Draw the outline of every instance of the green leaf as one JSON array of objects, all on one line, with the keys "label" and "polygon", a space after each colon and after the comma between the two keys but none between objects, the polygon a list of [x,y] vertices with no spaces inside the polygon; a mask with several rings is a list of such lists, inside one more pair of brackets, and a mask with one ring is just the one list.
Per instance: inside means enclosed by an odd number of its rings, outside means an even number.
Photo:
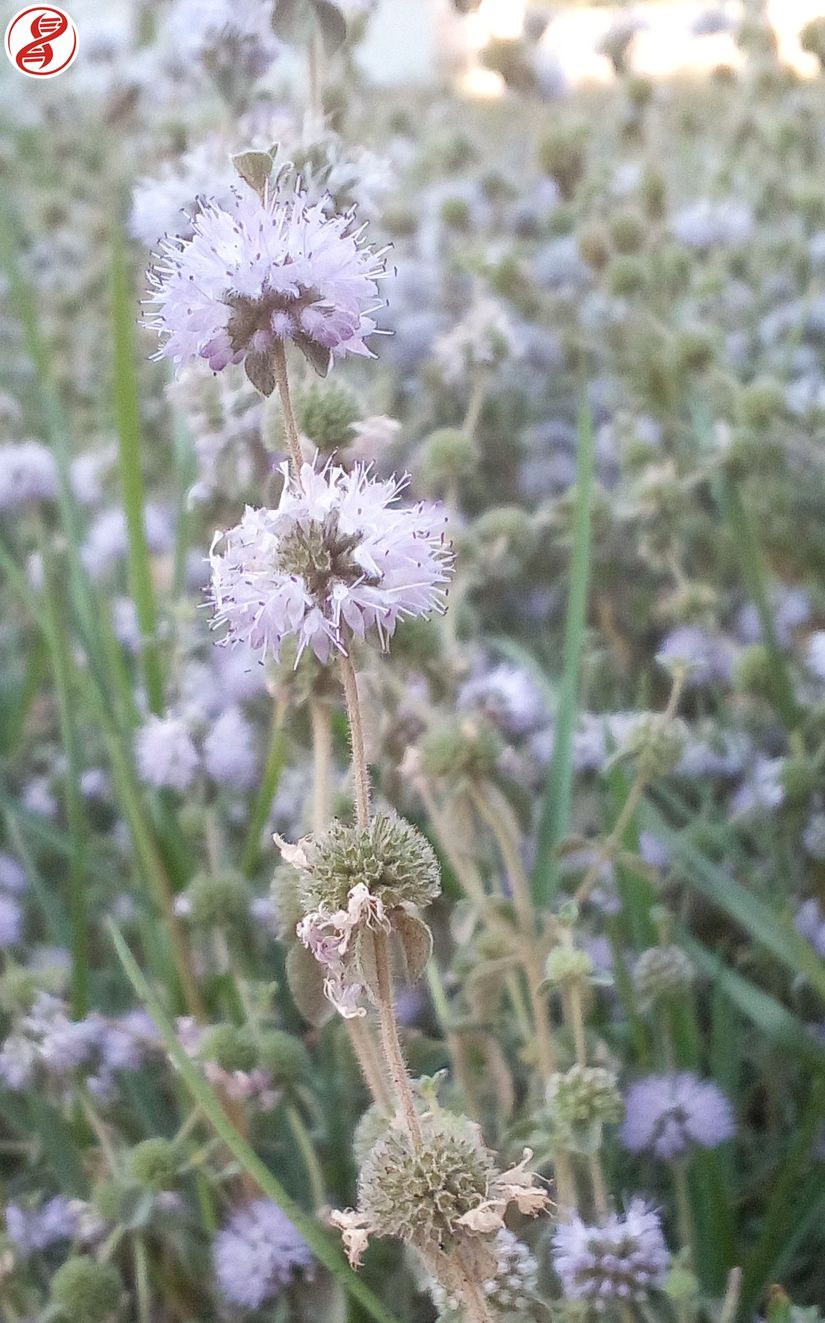
[{"label": "green leaf", "polygon": [[322,969],[309,951],[299,942],[295,942],[290,948],[286,962],[286,972],[289,989],[296,1006],[304,1018],[311,1024],[318,1027],[331,1018],[332,1006],[324,994]]},{"label": "green leaf", "polygon": [[156,714],[164,708],[164,687],[157,633],[157,617],[150,557],[145,528],[145,494],[141,460],[141,430],[138,387],[135,363],[134,324],[135,320],[134,301],[130,286],[122,237],[116,226],[113,241],[111,290],[113,343],[114,410],[119,444],[120,471],[128,536],[128,562],[130,586],[141,634],[141,656],[150,708]]},{"label": "green leaf", "polygon": [[580,673],[585,635],[591,559],[594,446],[592,417],[587,402],[583,397],[579,410],[577,437],[577,471],[573,542],[568,603],[565,630],[563,671],[556,717],[553,756],[547,782],[539,830],[537,860],[533,880],[534,895],[538,903],[549,901],[558,886],[559,871],[554,851],[566,834],[572,798],[573,774],[573,736],[577,717]]},{"label": "green leaf", "polygon": [[650,831],[668,847],[674,860],[682,866],[687,884],[705,895],[710,902],[728,914],[758,945],[769,951],[795,975],[802,974],[821,997],[825,998],[825,965],[808,942],[798,933],[789,919],[783,918],[755,894],[739,884],[691,843],[685,832],[675,832],[648,800],[640,805],[640,815]]},{"label": "green leaf", "polygon": [[165,1047],[183,1082],[217,1134],[267,1197],[276,1202],[306,1241],[320,1263],[329,1270],[354,1301],[358,1303],[376,1323],[400,1323],[345,1262],[331,1237],[296,1203],[231,1122],[218,1098],[193,1061],[181,1047],[174,1029],[148,985],[120,932],[110,923],[109,928],[119,959],[133,987],[154,1021]]},{"label": "green leaf", "polygon": [[310,0],[321,34],[325,53],[328,58],[335,54],[345,42],[347,37],[347,25],[343,12],[330,0]]}]

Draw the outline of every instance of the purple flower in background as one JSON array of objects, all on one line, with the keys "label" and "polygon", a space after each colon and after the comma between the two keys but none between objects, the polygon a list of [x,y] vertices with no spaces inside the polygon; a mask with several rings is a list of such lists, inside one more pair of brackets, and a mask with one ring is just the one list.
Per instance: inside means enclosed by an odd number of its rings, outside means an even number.
[{"label": "purple flower in background", "polygon": [[0,949],[7,948],[18,944],[22,933],[23,917],[23,911],[17,901],[10,896],[0,893]]},{"label": "purple flower in background", "polygon": [[821,957],[825,959],[825,915],[817,899],[808,899],[799,909],[795,918],[795,926],[798,932],[809,941]]},{"label": "purple flower in background", "polygon": [[0,851],[0,890],[9,893],[18,894],[25,890],[27,885],[26,873],[21,864],[11,855],[4,851]]},{"label": "purple flower in background", "polygon": [[376,329],[372,314],[379,306],[377,280],[385,271],[378,257],[361,242],[361,230],[353,229],[353,214],[326,217],[321,204],[309,205],[301,191],[287,197],[277,191],[262,198],[249,189],[235,191],[226,203],[205,202],[193,222],[191,240],[168,237],[160,244],[160,259],[149,275],[154,292],[147,322],[163,338],[160,353],[179,365],[201,356],[216,373],[231,363],[243,363],[251,382],[267,396],[275,387],[271,353],[276,345],[292,339],[317,369],[325,374],[334,358],[349,354],[372,356],[365,341]]},{"label": "purple flower in background", "polygon": [[229,707],[217,718],[204,740],[203,750],[206,772],[216,784],[240,791],[249,789],[255,782],[258,769],[258,761],[254,745],[253,728],[237,708]]},{"label": "purple flower in background", "polygon": [[211,555],[216,622],[228,625],[228,642],[243,641],[256,653],[278,657],[285,638],[295,636],[299,655],[309,646],[323,663],[336,651],[346,653],[348,634],[361,638],[374,630],[384,648],[400,620],[443,610],[452,557],[443,532],[445,516],[433,505],[396,506],[404,481],[378,481],[357,464],[350,472],[330,464],[319,470],[305,463],[297,480],[290,484],[284,464],[284,484],[277,509],[246,509],[241,523],[215,538]]},{"label": "purple flower in background", "polygon": [[683,625],[667,634],[660,646],[658,655],[672,661],[682,661],[690,666],[685,683],[688,688],[695,688],[714,683],[727,683],[731,678],[734,651],[730,643],[719,635],[713,634],[696,626]]},{"label": "purple flower in background", "polygon": [[16,1204],[9,1204],[6,1209],[6,1228],[8,1236],[21,1256],[25,1258],[58,1242],[75,1238],[79,1230],[77,1213],[65,1198],[57,1195],[38,1208],[24,1208]]},{"label": "purple flower in background", "polygon": [[54,500],[57,495],[58,480],[56,464],[52,452],[40,442],[29,440],[20,442],[0,445],[0,512],[18,509],[25,506]]},{"label": "purple flower in background", "polygon": [[725,1094],[712,1082],[701,1080],[690,1071],[667,1075],[652,1075],[631,1085],[626,1094],[626,1115],[621,1131],[622,1143],[633,1152],[650,1152],[661,1158],[669,1160],[681,1157],[693,1145],[713,1149],[733,1136],[735,1126],[731,1105]]},{"label": "purple flower in background", "polygon": [[625,1213],[612,1213],[600,1224],[587,1224],[578,1215],[558,1226],[552,1240],[552,1261],[567,1298],[589,1303],[600,1312],[613,1303],[644,1301],[652,1291],[662,1286],[670,1264],[670,1255],[665,1243],[658,1214],[639,1197],[632,1199]]},{"label": "purple flower in background", "polygon": [[287,1217],[274,1202],[261,1198],[233,1214],[227,1226],[216,1235],[213,1247],[213,1261],[220,1291],[228,1303],[247,1309],[258,1309],[266,1302],[275,1299],[300,1273],[312,1270],[314,1260],[311,1251]]},{"label": "purple flower in background", "polygon": [[151,716],[136,735],[136,756],[139,775],[146,783],[161,788],[168,788],[185,791],[193,782],[199,770],[200,759],[188,728],[182,720],[173,716]]}]

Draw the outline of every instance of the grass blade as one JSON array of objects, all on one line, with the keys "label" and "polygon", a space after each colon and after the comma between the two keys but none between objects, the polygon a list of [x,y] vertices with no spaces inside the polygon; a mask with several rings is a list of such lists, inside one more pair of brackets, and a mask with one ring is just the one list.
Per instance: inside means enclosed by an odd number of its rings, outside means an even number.
[{"label": "grass blade", "polygon": [[579,681],[586,625],[592,542],[592,507],[594,464],[594,442],[592,416],[586,399],[582,399],[579,410],[577,433],[577,471],[573,542],[563,658],[563,668],[556,719],[553,756],[547,782],[539,829],[537,859],[533,880],[534,897],[538,903],[547,902],[554,893],[558,884],[559,872],[554,852],[567,830],[572,797],[573,775],[572,757],[574,732],[578,708]]},{"label": "grass blade", "polygon": [[216,1132],[242,1166],[254,1179],[264,1194],[278,1204],[304,1238],[317,1258],[334,1276],[353,1299],[361,1304],[375,1323],[398,1323],[381,1302],[345,1262],[333,1241],[319,1226],[288,1194],[277,1179],[233,1125],[216,1096],[191,1059],[180,1046],[174,1030],[148,985],[125,941],[115,926],[110,924],[110,931],[119,959],[135,991],[154,1020],[165,1047],[186,1087]]},{"label": "grass blade", "polygon": [[820,959],[811,945],[798,933],[789,920],[785,921],[757,895],[743,887],[693,845],[684,834],[673,830],[648,800],[639,810],[647,826],[670,849],[673,859],[685,866],[688,884],[703,893],[713,904],[727,913],[758,945],[771,952],[794,975],[803,974],[820,996],[825,998],[825,963]]},{"label": "grass blade", "polygon": [[157,637],[157,615],[144,519],[145,490],[141,462],[141,432],[138,385],[135,368],[134,309],[121,234],[116,229],[113,244],[111,292],[112,304],[114,398],[114,409],[119,446],[120,471],[127,527],[129,580],[141,633],[141,655],[148,699],[152,711],[159,714],[164,708],[164,691],[160,652]]}]

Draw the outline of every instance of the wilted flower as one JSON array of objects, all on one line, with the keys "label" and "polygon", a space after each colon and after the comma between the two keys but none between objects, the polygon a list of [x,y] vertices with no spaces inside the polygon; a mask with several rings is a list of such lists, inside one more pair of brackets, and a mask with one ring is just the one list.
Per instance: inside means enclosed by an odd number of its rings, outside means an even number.
[{"label": "wilted flower", "polygon": [[271,355],[276,344],[292,339],[320,373],[326,373],[335,357],[351,354],[371,356],[364,340],[377,329],[371,315],[380,305],[376,281],[384,272],[379,258],[361,243],[361,230],[353,230],[353,215],[326,217],[321,204],[309,205],[301,191],[287,197],[277,191],[262,197],[248,189],[235,191],[226,205],[206,201],[192,223],[192,239],[166,238],[160,246],[160,261],[149,273],[154,292],[148,322],[164,339],[160,353],[180,365],[199,356],[215,371],[243,361],[251,382],[266,395],[276,386]]},{"label": "wilted flower", "polygon": [[405,481],[378,481],[359,465],[349,472],[329,464],[319,471],[305,463],[296,482],[289,483],[284,465],[284,485],[277,509],[247,509],[239,525],[215,537],[211,554],[216,621],[228,625],[228,642],[245,641],[254,652],[278,658],[285,637],[296,637],[299,657],[308,645],[323,663],[336,651],[347,654],[349,635],[363,638],[374,629],[383,648],[401,619],[443,610],[452,557],[443,534],[444,517],[433,505],[395,506]]},{"label": "wilted flower", "polygon": [[668,1075],[652,1075],[631,1085],[625,1097],[626,1115],[621,1132],[622,1142],[633,1152],[649,1151],[659,1157],[670,1160],[681,1157],[693,1146],[713,1148],[729,1139],[734,1132],[734,1120],[731,1106],[726,1096],[714,1083],[700,1080],[693,1072],[681,1072]]}]

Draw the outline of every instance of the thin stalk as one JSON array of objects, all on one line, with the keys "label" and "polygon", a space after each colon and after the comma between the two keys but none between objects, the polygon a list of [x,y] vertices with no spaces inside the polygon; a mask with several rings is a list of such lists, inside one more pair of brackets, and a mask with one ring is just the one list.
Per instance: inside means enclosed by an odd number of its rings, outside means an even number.
[{"label": "thin stalk", "polygon": [[539,989],[544,976],[541,957],[536,940],[536,929],[529,882],[516,844],[505,824],[500,809],[497,813],[490,804],[486,794],[474,789],[471,794],[474,807],[493,835],[511,883],[514,903],[523,941],[521,956],[527,977],[540,1074],[545,1085],[556,1068],[556,1056],[547,1009]]},{"label": "thin stalk", "polygon": [[458,1268],[462,1286],[462,1291],[467,1317],[467,1323],[493,1323],[493,1319],[473,1272],[465,1263],[460,1251],[456,1251],[454,1258],[454,1265]]},{"label": "thin stalk", "polygon": [[[597,853],[574,895],[574,899],[579,906],[588,898],[593,887],[599,882],[604,864],[612,859],[620,847],[626,831],[649,784],[650,776],[639,770],[613,828]],[[675,716],[682,693],[686,672],[680,671],[675,675],[668,703],[661,717],[662,725],[668,724]]]},{"label": "thin stalk", "polygon": [[677,1162],[670,1163],[676,1205],[678,1229],[682,1247],[689,1250],[691,1266],[696,1264],[695,1236],[686,1168],[683,1162]]},{"label": "thin stalk", "polygon": [[289,385],[285,348],[282,340],[276,337],[273,352],[273,370],[283,415],[284,426],[293,474],[297,478],[300,474],[303,461],[298,430],[293,410]]},{"label": "thin stalk", "polygon": [[51,652],[57,697],[62,741],[67,760],[66,793],[66,817],[72,847],[69,863],[69,900],[72,957],[71,988],[72,1014],[79,1020],[88,1011],[89,953],[89,931],[86,890],[87,822],[80,785],[81,765],[80,740],[76,717],[76,707],[72,691],[71,665],[67,633],[61,620],[50,549],[44,535],[40,540],[44,574],[44,599],[46,611],[47,636]]},{"label": "thin stalk", "polygon": [[339,662],[349,724],[351,742],[353,786],[357,821],[360,828],[365,828],[369,825],[370,813],[370,790],[368,766],[366,758],[363,723],[356,675],[351,656],[346,653],[340,657]]},{"label": "thin stalk", "polygon": [[294,1103],[287,1103],[284,1110],[287,1122],[301,1156],[309,1183],[313,1211],[317,1211],[326,1203],[324,1180],[318,1160],[303,1120]]},{"label": "thin stalk", "polygon": [[393,1101],[383,1064],[373,1034],[363,1018],[354,1017],[346,1021],[351,1044],[366,1084],[375,1102],[389,1110],[392,1110]]},{"label": "thin stalk", "polygon": [[137,1302],[138,1323],[152,1323],[152,1310],[148,1255],[145,1241],[142,1236],[134,1236],[133,1245],[135,1291]]},{"label": "thin stalk", "polygon": [[330,776],[332,756],[332,733],[330,711],[327,704],[317,698],[310,701],[310,713],[312,737],[313,765],[313,783],[312,816],[313,834],[318,835],[326,830],[331,816],[330,793]]},{"label": "thin stalk", "polygon": [[381,1038],[388,1070],[409,1136],[414,1147],[421,1148],[422,1134],[415,1106],[394,1012],[390,972],[389,945],[386,934],[380,930],[373,933],[378,997],[378,1007]]},{"label": "thin stalk", "polygon": [[257,797],[249,821],[240,867],[245,876],[249,877],[255,872],[260,854],[260,840],[272,807],[272,803],[286,759],[287,751],[283,727],[286,710],[284,703],[276,703],[273,708],[269,748],[265,767]]}]

